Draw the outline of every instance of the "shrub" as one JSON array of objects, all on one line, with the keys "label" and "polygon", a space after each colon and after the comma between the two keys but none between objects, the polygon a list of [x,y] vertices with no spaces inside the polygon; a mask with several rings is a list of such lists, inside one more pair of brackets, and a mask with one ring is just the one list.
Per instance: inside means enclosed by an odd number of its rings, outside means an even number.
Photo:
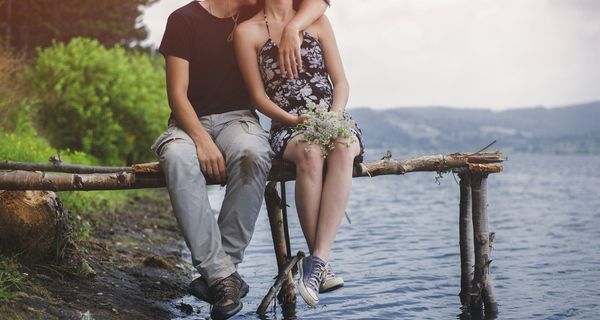
[{"label": "shrub", "polygon": [[56,148],[78,150],[95,156],[108,164],[118,164],[144,161],[152,158],[148,148],[159,133],[164,129],[164,122],[168,113],[163,66],[143,53],[128,52],[119,46],[107,49],[96,40],[77,38],[67,44],[55,43],[52,47],[38,50],[38,57],[28,76],[37,99],[36,108],[36,122],[43,136],[47,137],[51,144]]}]

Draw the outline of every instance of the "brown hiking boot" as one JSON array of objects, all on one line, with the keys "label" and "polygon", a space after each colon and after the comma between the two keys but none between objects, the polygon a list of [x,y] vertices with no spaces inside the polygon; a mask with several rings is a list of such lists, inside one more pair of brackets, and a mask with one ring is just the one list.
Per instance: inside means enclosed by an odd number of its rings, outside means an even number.
[{"label": "brown hiking boot", "polygon": [[221,280],[209,288],[216,302],[212,304],[211,318],[215,320],[220,320],[227,319],[238,313],[242,309],[243,305],[240,299],[248,293],[249,289],[248,285],[243,280],[237,272]]}]

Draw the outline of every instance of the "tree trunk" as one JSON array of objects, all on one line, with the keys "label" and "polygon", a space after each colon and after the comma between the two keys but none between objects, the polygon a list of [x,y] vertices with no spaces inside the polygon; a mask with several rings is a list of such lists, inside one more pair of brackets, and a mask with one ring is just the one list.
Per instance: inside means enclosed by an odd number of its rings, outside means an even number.
[{"label": "tree trunk", "polygon": [[11,38],[12,34],[11,30],[12,18],[12,0],[7,0],[5,4],[6,8],[6,21],[5,19],[6,27],[5,41],[7,47],[10,47],[11,43]]},{"label": "tree trunk", "polygon": [[68,224],[68,213],[54,192],[46,191],[0,191],[0,252],[7,254],[18,254],[21,259],[34,262],[52,258],[58,258],[64,249],[67,242],[69,231]]}]

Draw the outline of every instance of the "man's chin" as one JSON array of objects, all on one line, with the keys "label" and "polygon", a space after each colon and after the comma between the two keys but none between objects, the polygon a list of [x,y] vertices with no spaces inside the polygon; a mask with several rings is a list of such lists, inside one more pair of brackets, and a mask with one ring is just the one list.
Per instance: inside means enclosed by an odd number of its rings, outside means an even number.
[{"label": "man's chin", "polygon": [[239,3],[242,6],[246,7],[250,6],[251,7],[256,6],[258,5],[260,1],[258,0],[240,0]]}]

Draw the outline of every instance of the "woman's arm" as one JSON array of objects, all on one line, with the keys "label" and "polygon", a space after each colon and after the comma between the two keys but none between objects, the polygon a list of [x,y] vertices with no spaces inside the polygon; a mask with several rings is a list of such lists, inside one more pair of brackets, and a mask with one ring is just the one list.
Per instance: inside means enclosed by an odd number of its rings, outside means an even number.
[{"label": "woman's arm", "polygon": [[322,47],[326,66],[333,85],[333,102],[331,108],[332,111],[340,111],[344,110],[348,101],[349,93],[349,84],[347,80],[339,51],[333,30],[326,16],[322,16],[317,22],[319,41]]},{"label": "woman's arm", "polygon": [[290,126],[295,126],[300,122],[300,118],[285,111],[270,100],[266,94],[262,81],[257,60],[257,54],[256,35],[253,31],[251,25],[246,24],[242,24],[235,30],[234,41],[234,45],[239,67],[247,86],[250,95],[253,101],[259,110],[270,118],[277,121]]},{"label": "woman's arm", "polygon": [[312,24],[323,15],[329,4],[329,0],[303,0],[295,16],[286,26],[283,31],[279,45],[278,64],[280,67],[281,74],[286,74],[290,79],[298,76],[298,72],[302,67],[302,61],[300,52],[301,40],[300,32]]},{"label": "woman's arm", "polygon": [[187,97],[187,93],[189,82],[189,63],[187,60],[173,56],[166,56],[166,67],[167,89],[169,104],[173,114],[178,124],[192,139],[196,146],[198,158],[200,164],[201,170],[214,180],[220,182],[226,182],[226,175],[224,158],[220,151],[210,136],[203,127],[196,114],[191,103]]}]

